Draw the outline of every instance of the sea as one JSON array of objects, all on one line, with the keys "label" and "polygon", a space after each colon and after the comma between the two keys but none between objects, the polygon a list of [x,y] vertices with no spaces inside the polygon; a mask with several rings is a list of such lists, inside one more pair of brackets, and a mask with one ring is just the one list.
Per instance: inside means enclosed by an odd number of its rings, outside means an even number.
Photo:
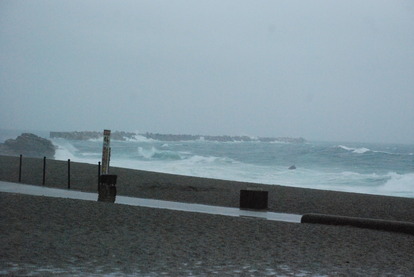
[{"label": "sea", "polygon": [[[347,142],[307,141],[303,143],[275,142],[263,142],[256,140],[223,142],[200,139],[185,141],[165,141],[150,139],[140,135],[122,141],[111,140],[111,166],[182,175],[274,185],[371,194],[414,198],[414,144],[388,144]],[[51,140],[57,148],[55,159],[96,164],[101,160],[103,143],[102,139],[76,140],[71,140],[59,138],[49,138],[49,132],[30,131],[38,135]],[[0,143],[9,138],[15,138],[23,132],[18,131],[0,130]]]}]

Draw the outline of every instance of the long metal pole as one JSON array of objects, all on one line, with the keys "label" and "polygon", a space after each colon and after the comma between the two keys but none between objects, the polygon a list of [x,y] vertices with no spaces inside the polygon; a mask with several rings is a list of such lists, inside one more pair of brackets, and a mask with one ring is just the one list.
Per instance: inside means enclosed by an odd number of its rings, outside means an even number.
[{"label": "long metal pole", "polygon": [[68,189],[70,189],[70,159],[68,159]]},{"label": "long metal pole", "polygon": [[44,157],[43,160],[43,179],[42,184],[44,187],[45,183],[46,167],[46,157]]},{"label": "long metal pole", "polygon": [[101,168],[101,162],[98,162],[98,186],[100,182]]},{"label": "long metal pole", "polygon": [[20,158],[19,169],[19,184],[21,182],[22,168],[22,154],[20,154]]}]

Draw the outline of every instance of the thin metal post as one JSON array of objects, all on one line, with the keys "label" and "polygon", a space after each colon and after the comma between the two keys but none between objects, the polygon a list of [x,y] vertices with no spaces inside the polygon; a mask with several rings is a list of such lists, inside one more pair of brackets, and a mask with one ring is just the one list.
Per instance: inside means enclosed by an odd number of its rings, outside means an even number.
[{"label": "thin metal post", "polygon": [[44,187],[45,183],[46,167],[46,157],[44,157],[43,160],[43,179],[42,184]]},{"label": "thin metal post", "polygon": [[19,184],[21,182],[21,178],[22,168],[22,154],[20,154],[20,158],[19,169]]},{"label": "thin metal post", "polygon": [[70,159],[68,159],[68,189],[70,189]]},{"label": "thin metal post", "polygon": [[101,168],[101,162],[98,162],[98,187],[100,182]]}]

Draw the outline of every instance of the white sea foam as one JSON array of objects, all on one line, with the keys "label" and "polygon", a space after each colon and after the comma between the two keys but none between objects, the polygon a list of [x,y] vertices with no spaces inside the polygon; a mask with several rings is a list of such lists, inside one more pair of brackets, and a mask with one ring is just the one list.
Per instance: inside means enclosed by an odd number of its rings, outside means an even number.
[{"label": "white sea foam", "polygon": [[149,148],[151,149],[147,149],[142,147],[138,147],[138,155],[147,159],[149,159],[153,157],[157,152],[156,148],[154,147]]},{"label": "white sea foam", "polygon": [[53,139],[52,142],[56,148],[55,154],[54,158],[57,160],[65,160],[69,159],[72,161],[97,164],[96,163],[101,159],[97,155],[97,153],[91,152],[82,152],[71,143],[69,141],[62,139]]},{"label": "white sea foam", "polygon": [[341,145],[338,146],[338,147],[345,150],[350,151],[357,154],[361,154],[365,153],[372,150],[370,150],[370,149],[362,147],[363,148],[353,148]]},{"label": "white sea foam", "polygon": [[132,138],[125,138],[126,141],[133,142],[153,142],[154,140],[150,138],[147,138],[141,135],[137,134]]},{"label": "white sea foam", "polygon": [[102,142],[103,140],[102,136],[101,138],[93,138],[87,139],[87,141],[92,142]]},{"label": "white sea foam", "polygon": [[126,161],[114,160],[113,163],[116,166],[182,175],[238,181],[275,185],[275,184],[288,186],[340,191],[401,196],[410,197],[414,197],[414,174],[399,175],[395,173],[384,174],[370,173],[365,174],[351,171],[335,172],[327,172],[303,168],[299,168],[295,170],[289,170],[285,167],[275,167],[263,166],[241,163],[230,159],[214,157],[194,156],[190,158],[172,162],[162,161],[140,161],[134,160]]},{"label": "white sea foam", "polygon": [[401,196],[405,196],[409,195],[414,196],[414,173],[403,174],[399,174],[395,172],[390,172],[389,174],[388,172],[389,179],[384,185],[378,188],[379,192],[386,195],[393,194]]},{"label": "white sea foam", "polygon": [[78,151],[78,149],[70,143],[65,140],[57,139],[58,140],[53,140],[53,144],[56,146],[55,157],[56,160],[65,160],[69,159],[73,160],[76,159],[74,153]]},{"label": "white sea foam", "polygon": [[[153,146],[147,147],[138,146],[137,151],[138,157],[141,157],[147,160],[153,160],[151,159],[158,160],[180,160],[184,158],[188,155],[188,152],[180,151],[173,151],[165,149],[161,150]],[[168,148],[166,147],[161,147],[164,148]]]},{"label": "white sea foam", "polygon": [[338,148],[358,154],[363,154],[367,152],[380,153],[380,154],[395,155],[413,155],[413,153],[406,153],[396,152],[386,151],[380,150],[382,151],[377,150],[373,150],[368,148],[362,147],[357,148],[349,147],[342,145],[338,145],[337,148]]},{"label": "white sea foam", "polygon": [[[281,145],[257,142],[253,143],[227,143],[203,141],[184,142],[168,142],[145,141],[114,142],[111,159],[112,166],[199,177],[267,184],[276,184],[289,186],[364,193],[414,197],[414,189],[409,185],[413,183],[411,160],[409,154],[413,152],[412,148],[391,148],[395,151],[403,153],[386,156],[382,152],[369,150],[383,148],[367,147],[351,147],[340,145],[334,147],[355,154],[343,157],[340,152],[332,151],[332,144],[321,147],[317,144],[301,145]],[[100,159],[102,142],[77,142],[54,138],[53,143],[58,146],[55,159],[62,160],[72,159],[72,161],[96,164]],[[297,170],[287,170],[291,164],[296,164]],[[291,157],[296,155],[299,161]],[[372,155],[361,155],[368,152]]]}]

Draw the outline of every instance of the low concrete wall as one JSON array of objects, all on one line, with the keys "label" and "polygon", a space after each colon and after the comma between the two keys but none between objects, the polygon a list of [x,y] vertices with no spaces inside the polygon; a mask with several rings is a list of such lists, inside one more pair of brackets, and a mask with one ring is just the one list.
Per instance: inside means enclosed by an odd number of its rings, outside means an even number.
[{"label": "low concrete wall", "polygon": [[414,235],[414,223],[409,222],[397,221],[383,220],[366,218],[362,218],[341,216],[318,214],[306,214],[302,216],[301,223],[327,224],[328,225],[341,225],[378,230],[388,231],[404,233]]}]

